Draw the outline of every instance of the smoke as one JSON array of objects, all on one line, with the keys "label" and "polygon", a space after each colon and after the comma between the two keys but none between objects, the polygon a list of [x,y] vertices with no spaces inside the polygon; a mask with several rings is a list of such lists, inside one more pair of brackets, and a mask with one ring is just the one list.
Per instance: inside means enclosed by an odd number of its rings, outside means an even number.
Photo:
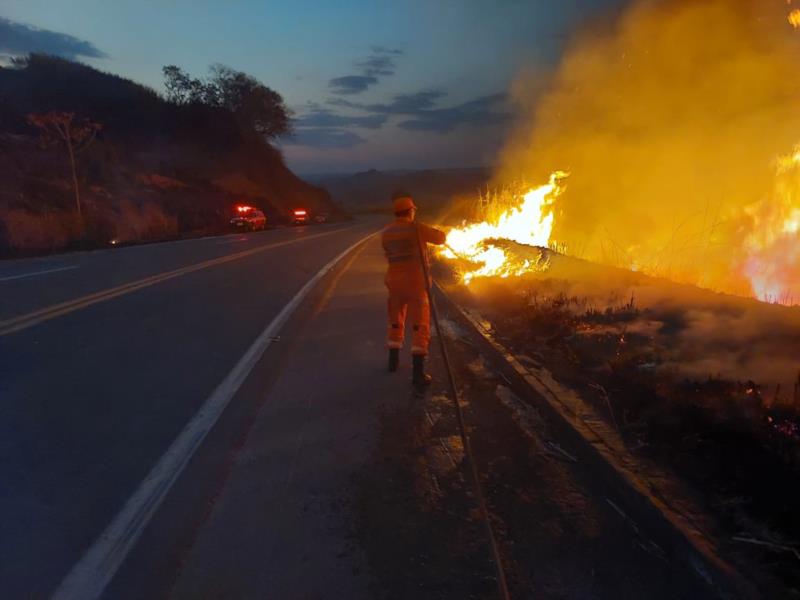
[{"label": "smoke", "polygon": [[685,320],[683,329],[668,338],[668,346],[664,353],[664,368],[671,369],[690,378],[702,379],[710,375],[735,380],[750,378],[770,388],[779,382],[785,391],[791,392],[793,382],[797,379],[798,367],[797,354],[800,349],[800,315],[796,312],[775,313],[750,308],[738,310],[719,311],[716,307],[693,307],[682,315]]},{"label": "smoke", "polygon": [[787,197],[777,174],[786,172],[786,158],[800,141],[800,79],[797,75],[800,34],[789,21],[792,0],[671,0],[634,2],[615,22],[578,33],[542,92],[540,81],[523,75],[511,91],[525,114],[503,150],[498,180],[543,182],[555,170],[570,171],[567,188],[556,204],[552,238],[580,256],[718,290],[745,295],[799,294],[800,260],[796,227],[785,221],[800,212],[795,193]]},{"label": "smoke", "polygon": [[[516,297],[534,297],[546,307],[548,300],[563,298],[577,300],[561,304],[584,324],[575,330],[578,335],[601,336],[608,332],[635,334],[639,339],[634,346],[638,357],[649,356],[661,372],[672,372],[682,377],[703,380],[710,376],[735,381],[752,380],[772,390],[777,383],[790,395],[800,367],[800,308],[761,303],[752,299],[710,292],[691,285],[679,284],[622,269],[614,269],[552,253],[549,259],[550,267],[547,271],[529,276],[519,288],[512,288]],[[505,297],[502,304],[507,305],[510,301]]]}]

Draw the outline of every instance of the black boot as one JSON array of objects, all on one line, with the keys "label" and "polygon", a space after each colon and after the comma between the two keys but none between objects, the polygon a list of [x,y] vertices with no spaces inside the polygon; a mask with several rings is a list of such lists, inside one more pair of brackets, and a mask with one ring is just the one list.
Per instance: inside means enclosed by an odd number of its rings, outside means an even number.
[{"label": "black boot", "polygon": [[389,348],[388,369],[389,372],[396,372],[398,368],[399,362],[399,349],[395,348]]},{"label": "black boot", "polygon": [[431,384],[432,377],[424,371],[425,355],[413,355],[412,359],[413,361],[413,367],[412,382],[415,387],[423,388]]}]

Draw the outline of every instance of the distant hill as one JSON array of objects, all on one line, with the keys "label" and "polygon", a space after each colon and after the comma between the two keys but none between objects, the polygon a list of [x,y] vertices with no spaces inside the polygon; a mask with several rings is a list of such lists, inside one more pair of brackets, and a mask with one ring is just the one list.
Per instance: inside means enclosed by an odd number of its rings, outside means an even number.
[{"label": "distant hill", "polygon": [[[344,217],[327,192],[300,179],[287,168],[280,153],[262,138],[242,130],[234,117],[224,109],[202,105],[174,105],[147,87],[88,66],[48,56],[32,55],[24,68],[0,68],[0,251],[50,251],[72,246],[82,237],[82,245],[104,245],[112,239],[125,242],[223,231],[233,203],[244,202],[261,207],[274,222],[288,219],[289,212],[297,206]],[[38,130],[27,122],[28,114],[58,111],[75,113],[76,119],[87,118],[103,126],[95,142],[78,157],[78,173],[85,223],[82,233],[77,223],[68,158],[64,146],[40,147]]]},{"label": "distant hill", "polygon": [[480,190],[485,189],[491,177],[492,172],[490,168],[464,168],[456,169],[385,171],[371,170],[350,175],[310,175],[306,178],[327,190],[335,202],[351,212],[391,212],[390,196],[394,190],[403,189],[411,193],[423,211],[429,218],[444,219],[452,207],[475,198]]}]

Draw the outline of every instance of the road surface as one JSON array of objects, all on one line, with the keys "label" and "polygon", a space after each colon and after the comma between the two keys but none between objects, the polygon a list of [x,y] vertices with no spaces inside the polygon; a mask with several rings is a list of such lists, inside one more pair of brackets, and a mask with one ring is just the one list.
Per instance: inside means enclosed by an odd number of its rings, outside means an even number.
[{"label": "road surface", "polygon": [[[205,399],[225,377],[257,335],[324,264],[375,227],[369,224],[335,224],[82,253],[0,264],[0,479],[4,483],[0,495],[0,581],[4,598],[43,597],[50,592],[106,526]],[[174,277],[91,304],[94,294],[178,270]],[[246,253],[239,258],[215,265],[214,260]],[[14,331],[21,317],[33,314],[34,318],[22,321],[23,329]],[[179,270],[203,264],[207,267],[184,273]],[[58,306],[76,302],[67,313]],[[35,315],[50,306],[52,315]]]},{"label": "road surface", "polygon": [[[376,237],[358,246],[317,282],[313,278],[326,264],[377,228],[373,222],[290,229],[0,264],[0,482],[0,596],[11,598],[263,598],[494,598],[493,573],[475,510],[438,356],[431,356],[437,384],[425,397],[410,393],[408,359],[396,375],[385,374],[383,260]],[[540,451],[554,440],[545,423],[533,419],[524,435],[508,412],[508,392],[496,375],[483,369],[479,350],[463,342],[455,324],[448,324],[488,498],[515,597],[619,598],[624,597],[708,597],[696,573],[687,572],[630,520],[620,501],[577,462]],[[206,438],[200,439],[175,479],[162,478],[158,468],[208,409],[259,337],[304,288],[308,293],[250,364]]]}]

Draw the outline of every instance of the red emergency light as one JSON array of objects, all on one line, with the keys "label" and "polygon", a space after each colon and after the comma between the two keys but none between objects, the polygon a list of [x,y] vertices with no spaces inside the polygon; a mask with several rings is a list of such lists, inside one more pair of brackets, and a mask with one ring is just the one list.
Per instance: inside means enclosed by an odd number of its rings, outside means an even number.
[{"label": "red emergency light", "polygon": [[307,211],[304,209],[298,209],[294,210],[294,215],[297,216],[303,216],[307,214]]},{"label": "red emergency light", "polygon": [[246,212],[253,210],[253,207],[245,205],[236,205],[236,210],[241,213]]}]

